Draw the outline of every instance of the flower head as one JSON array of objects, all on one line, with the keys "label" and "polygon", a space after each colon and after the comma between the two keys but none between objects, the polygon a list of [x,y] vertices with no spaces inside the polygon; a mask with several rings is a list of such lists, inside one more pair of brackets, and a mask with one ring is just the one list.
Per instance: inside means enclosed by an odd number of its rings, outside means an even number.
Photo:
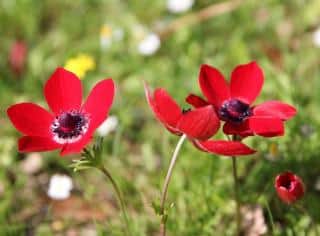
[{"label": "flower head", "polygon": [[27,46],[25,42],[23,41],[15,41],[11,46],[9,54],[9,64],[11,69],[14,73],[18,75],[21,74],[25,66],[27,54]]},{"label": "flower head", "polygon": [[75,74],[81,79],[85,76],[87,72],[92,70],[95,69],[96,64],[95,63],[94,59],[89,55],[85,54],[79,54],[79,55],[73,58],[68,59],[64,67],[67,70],[74,73]]},{"label": "flower head", "polygon": [[47,193],[47,195],[51,198],[55,200],[64,200],[70,197],[70,193],[73,187],[73,183],[71,178],[68,176],[67,175],[55,174],[50,178],[49,187]]},{"label": "flower head", "polygon": [[102,137],[106,136],[110,133],[116,130],[117,127],[119,122],[117,117],[115,116],[109,116],[97,129],[97,131],[98,135]]},{"label": "flower head", "polygon": [[192,8],[193,4],[194,4],[194,0],[167,0],[167,7],[170,12],[175,13],[181,13],[187,11]]},{"label": "flower head", "polygon": [[50,112],[35,104],[31,103],[22,103],[16,104],[8,108],[7,113],[12,123],[24,136],[20,138],[18,148],[20,152],[28,152],[47,151],[57,149],[61,149],[61,155],[73,153],[79,153],[90,140],[95,130],[107,117],[108,113],[113,101],[115,87],[112,79],[106,79],[101,81],[93,88],[86,101],[82,105],[82,84],[78,77],[72,73],[62,68],[58,68],[51,76],[44,86],[44,94],[51,111]]},{"label": "flower head", "polygon": [[150,56],[157,52],[161,45],[161,42],[160,38],[157,34],[153,33],[149,33],[142,39],[138,45],[138,51],[141,55]]},{"label": "flower head", "polygon": [[316,47],[320,47],[320,27],[314,31],[313,34],[313,42]]},{"label": "flower head", "polygon": [[284,202],[288,204],[294,203],[296,201],[303,197],[305,190],[303,182],[299,177],[291,172],[285,172],[278,175],[275,180],[275,188],[280,199]]},{"label": "flower head", "polygon": [[213,140],[206,140],[216,134],[220,126],[219,120],[213,107],[210,105],[205,106],[191,110],[182,110],[179,106],[164,89],[160,88],[156,89],[152,95],[147,85],[145,85],[145,91],[148,103],[156,117],[170,132],[179,136],[185,134],[200,150],[216,154],[227,155],[245,155],[252,154],[254,151],[240,142],[235,141]]},{"label": "flower head", "polygon": [[223,131],[227,134],[239,135],[243,137],[251,135],[258,135],[268,137],[280,136],[284,134],[284,122],[292,117],[297,113],[294,107],[279,101],[268,101],[255,106],[252,105],[256,98],[260,93],[264,80],[263,71],[255,61],[247,64],[237,66],[232,72],[231,77],[230,86],[228,83],[217,69],[207,65],[202,65],[199,77],[199,82],[202,92],[207,99],[207,101],[197,96],[192,94],[187,97],[187,102],[195,107],[201,107],[210,104],[214,107],[220,119],[225,122]]}]

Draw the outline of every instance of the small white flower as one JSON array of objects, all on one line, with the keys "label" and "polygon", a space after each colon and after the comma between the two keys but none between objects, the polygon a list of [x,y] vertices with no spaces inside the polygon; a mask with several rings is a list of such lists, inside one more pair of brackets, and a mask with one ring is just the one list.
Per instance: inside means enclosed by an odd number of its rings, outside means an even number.
[{"label": "small white flower", "polygon": [[98,135],[102,137],[107,136],[108,134],[116,129],[118,125],[118,118],[115,116],[110,116],[98,127],[97,131]]},{"label": "small white flower", "polygon": [[67,175],[55,174],[50,178],[49,187],[47,194],[49,197],[55,200],[63,200],[69,198],[71,190],[72,190],[73,186],[72,179],[68,176]]},{"label": "small white flower", "polygon": [[167,0],[167,8],[170,12],[175,13],[181,13],[190,10],[194,3],[194,0]]},{"label": "small white flower", "polygon": [[160,47],[161,43],[160,39],[158,35],[154,33],[149,33],[151,34],[146,35],[140,43],[139,42],[138,49],[139,53],[146,56],[149,56],[155,53]]},{"label": "small white flower", "polygon": [[316,47],[320,47],[320,26],[315,32],[314,30],[313,37],[313,42]]}]

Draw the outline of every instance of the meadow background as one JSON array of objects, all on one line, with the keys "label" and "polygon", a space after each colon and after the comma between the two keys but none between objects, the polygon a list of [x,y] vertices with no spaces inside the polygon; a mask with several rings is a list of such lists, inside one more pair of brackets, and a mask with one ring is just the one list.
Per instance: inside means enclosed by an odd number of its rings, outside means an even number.
[{"label": "meadow background", "polygon": [[[259,151],[255,155],[239,158],[240,193],[243,206],[243,214],[247,216],[243,226],[244,235],[253,235],[264,227],[268,228],[265,235],[316,235],[316,226],[320,231],[320,92],[320,50],[315,33],[320,24],[320,2],[316,0],[254,0],[244,1],[234,10],[194,24],[183,24],[173,32],[161,35],[161,47],[154,53],[148,56],[139,54],[138,45],[148,32],[162,32],[175,20],[222,1],[197,0],[190,11],[178,14],[169,13],[164,0],[104,0],[51,1],[17,0],[0,0],[0,110],[0,235],[122,235],[122,223],[117,203],[111,186],[99,172],[93,170],[74,172],[68,165],[80,156],[59,157],[58,152],[41,153],[41,163],[30,170],[29,155],[18,153],[16,142],[19,135],[6,116],[7,106],[22,101],[31,101],[46,106],[42,91],[44,83],[58,66],[65,66],[67,62],[85,53],[93,64],[83,77],[86,94],[97,81],[109,77],[113,78],[117,86],[117,94],[110,113],[118,118],[119,123],[115,131],[104,137],[105,164],[122,189],[131,219],[133,235],[158,235],[160,217],[155,214],[152,203],[159,201],[160,191],[171,155],[178,138],[168,132],[156,121],[144,97],[143,80],[148,82],[152,87],[163,87],[187,109],[184,97],[191,92],[201,94],[197,82],[200,65],[206,63],[221,69],[227,78],[236,65],[256,60],[264,70],[265,82],[261,95],[256,103],[266,100],[278,99],[297,106],[298,116],[286,123],[286,133],[284,137],[268,139],[257,137],[248,138],[246,142]],[[235,231],[232,170],[231,159],[202,153],[194,148],[191,143],[184,143],[169,189],[168,202],[172,203],[168,224],[169,235],[233,235]],[[307,193],[300,203],[306,211],[283,204],[277,197],[273,187],[274,178],[279,172],[290,170],[301,176],[306,185]],[[51,175],[61,172],[72,177],[74,186],[70,198],[62,201],[52,200],[47,195],[48,183]],[[11,46],[16,40],[24,41],[27,46],[26,63],[21,73],[14,72],[8,61]]]}]

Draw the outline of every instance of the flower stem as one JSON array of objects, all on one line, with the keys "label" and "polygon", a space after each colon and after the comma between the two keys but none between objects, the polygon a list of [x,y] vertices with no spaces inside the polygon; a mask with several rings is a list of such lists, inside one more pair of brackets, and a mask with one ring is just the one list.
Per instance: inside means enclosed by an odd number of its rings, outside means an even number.
[{"label": "flower stem", "polygon": [[162,191],[161,199],[160,212],[162,218],[160,227],[161,235],[164,236],[166,235],[166,225],[167,217],[165,213],[165,204],[167,196],[168,187],[176,161],[180,150],[183,143],[186,138],[186,135],[182,135],[175,149],[172,157],[165,180]]},{"label": "flower stem", "polygon": [[234,196],[236,203],[236,217],[237,233],[236,235],[240,236],[241,234],[240,230],[241,231],[240,227],[241,223],[240,205],[239,195],[238,190],[239,192],[239,185],[237,173],[237,163],[236,159],[238,159],[234,156],[232,156],[233,175],[234,181]]},{"label": "flower stem", "polygon": [[99,169],[106,177],[111,183],[114,189],[118,199],[125,223],[126,229],[125,228],[126,235],[131,235],[129,221],[129,219],[126,211],[126,207],[120,190],[118,186],[108,170],[102,165]]}]

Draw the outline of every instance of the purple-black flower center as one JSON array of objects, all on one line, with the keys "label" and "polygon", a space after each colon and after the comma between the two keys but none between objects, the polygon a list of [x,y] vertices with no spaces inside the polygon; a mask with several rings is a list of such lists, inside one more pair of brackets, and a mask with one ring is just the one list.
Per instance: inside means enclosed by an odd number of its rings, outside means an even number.
[{"label": "purple-black flower center", "polygon": [[225,121],[229,122],[238,123],[242,122],[243,120],[252,115],[252,111],[249,105],[237,99],[232,99],[225,101],[220,108],[218,112],[220,118]]},{"label": "purple-black flower center", "polygon": [[287,179],[285,180],[283,180],[283,183],[282,181],[281,186],[288,190],[292,189],[291,188],[292,183],[291,180]]},{"label": "purple-black flower center", "polygon": [[56,117],[53,122],[51,126],[51,130],[55,141],[62,144],[66,143],[70,143],[78,141],[82,136],[88,130],[88,126],[89,122],[88,116],[78,111],[67,111],[69,112],[64,112],[57,116]]}]

